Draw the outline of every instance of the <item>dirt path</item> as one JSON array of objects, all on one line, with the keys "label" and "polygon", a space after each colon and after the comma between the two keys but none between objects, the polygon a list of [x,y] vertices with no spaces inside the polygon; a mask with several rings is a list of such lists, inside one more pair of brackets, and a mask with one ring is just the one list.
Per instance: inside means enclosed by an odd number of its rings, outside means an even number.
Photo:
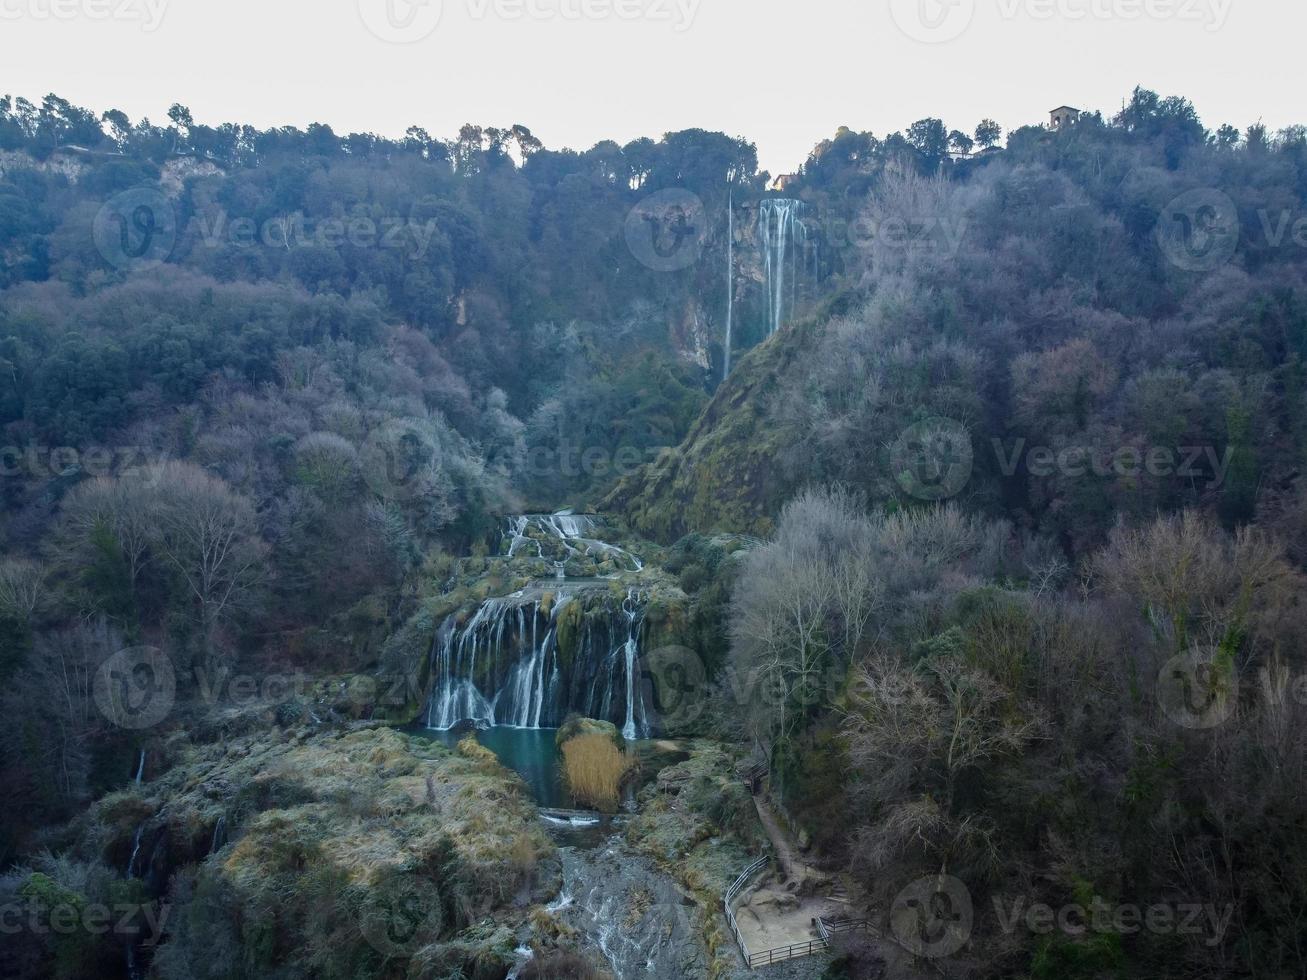
[{"label": "dirt path", "polygon": [[826,876],[812,868],[798,856],[798,849],[780,824],[770,807],[761,796],[754,796],[753,800],[760,820],[773,846],[779,863],[787,878],[797,886],[802,887],[805,881],[812,879],[826,880]]}]

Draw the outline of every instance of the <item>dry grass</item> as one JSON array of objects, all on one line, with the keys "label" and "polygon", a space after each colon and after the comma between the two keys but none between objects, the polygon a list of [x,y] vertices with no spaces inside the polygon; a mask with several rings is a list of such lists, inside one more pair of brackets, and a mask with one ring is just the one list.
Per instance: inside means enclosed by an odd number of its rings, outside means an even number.
[{"label": "dry grass", "polygon": [[623,778],[635,762],[629,755],[619,750],[607,736],[599,734],[577,736],[562,745],[564,774],[570,791],[577,801],[605,812],[615,812],[618,806],[620,789]]}]

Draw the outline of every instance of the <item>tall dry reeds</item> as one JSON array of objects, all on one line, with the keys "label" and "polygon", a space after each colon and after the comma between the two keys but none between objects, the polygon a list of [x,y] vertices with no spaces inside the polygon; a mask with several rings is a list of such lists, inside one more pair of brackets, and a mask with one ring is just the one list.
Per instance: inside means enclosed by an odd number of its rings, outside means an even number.
[{"label": "tall dry reeds", "polygon": [[620,750],[606,734],[588,734],[573,738],[563,744],[563,771],[570,791],[578,802],[605,812],[616,812],[622,780],[633,764],[632,758]]}]

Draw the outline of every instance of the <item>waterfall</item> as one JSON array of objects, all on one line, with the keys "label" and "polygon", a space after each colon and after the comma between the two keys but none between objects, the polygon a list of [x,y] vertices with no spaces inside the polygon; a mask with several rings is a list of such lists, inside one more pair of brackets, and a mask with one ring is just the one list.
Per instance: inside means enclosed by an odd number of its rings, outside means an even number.
[{"label": "waterfall", "polygon": [[136,864],[140,849],[143,832],[145,828],[145,822],[138,826],[133,841],[133,846],[126,872],[126,877],[129,879],[136,877]]},{"label": "waterfall", "polygon": [[644,563],[630,552],[594,537],[602,526],[598,518],[564,511],[553,514],[519,515],[508,518],[503,538],[507,557],[516,558],[522,549],[534,547],[536,558],[553,561],[555,575],[561,564],[564,569],[562,578],[566,576],[565,566],[567,561],[574,558],[587,558],[598,561],[610,558],[622,571],[641,571]]},{"label": "waterfall", "polygon": [[626,710],[625,723],[622,730],[623,737],[629,740],[636,739],[638,730],[636,722],[637,702],[635,695],[635,671],[640,623],[643,610],[643,604],[638,593],[632,588],[622,606],[628,622],[627,638],[623,646],[626,687]]},{"label": "waterfall", "polygon": [[733,314],[734,287],[733,283],[734,261],[733,255],[734,239],[733,190],[728,196],[728,258],[727,283],[728,287],[726,325],[724,344],[724,358],[723,381],[729,376],[731,354]]},{"label": "waterfall", "polygon": [[142,782],[146,756],[145,750],[142,748],[140,751],[138,766],[134,780],[134,784],[139,786]]},{"label": "waterfall", "polygon": [[769,334],[775,334],[784,324],[785,310],[786,262],[791,264],[791,284],[790,307],[793,311],[798,247],[807,242],[807,230],[799,216],[804,204],[798,200],[773,198],[762,201],[759,210],[759,238],[763,256],[767,283],[769,322]]},{"label": "waterfall", "polygon": [[226,820],[225,815],[220,815],[215,824],[211,842],[210,854],[216,853],[219,848],[225,844],[226,840]]},{"label": "waterfall", "polygon": [[[440,626],[432,650],[432,692],[426,709],[426,726],[435,730],[448,730],[469,721],[480,727],[557,728],[570,712],[614,722],[629,739],[650,735],[649,715],[637,677],[640,641],[647,596],[632,588],[620,602],[605,588],[573,586],[551,591],[542,587],[484,601],[462,626],[455,614]],[[562,632],[567,632],[567,649],[559,645]]]}]

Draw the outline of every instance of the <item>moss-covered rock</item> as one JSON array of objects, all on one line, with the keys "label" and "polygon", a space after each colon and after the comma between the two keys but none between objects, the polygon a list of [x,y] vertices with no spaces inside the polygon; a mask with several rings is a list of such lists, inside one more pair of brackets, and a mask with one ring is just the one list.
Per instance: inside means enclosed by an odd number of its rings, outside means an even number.
[{"label": "moss-covered rock", "polygon": [[[472,977],[502,976],[512,961],[513,931],[525,919],[525,908],[557,892],[559,874],[555,852],[519,779],[473,741],[455,752],[383,727],[343,734],[271,733],[177,751],[178,765],[145,787],[149,796],[116,795],[94,808],[98,832],[87,834],[118,860],[133,821],[141,814],[139,867],[165,867],[173,882],[173,931],[155,960],[162,977],[399,978],[418,954]],[[486,920],[498,922],[498,928],[483,930]]]},{"label": "moss-covered rock", "polygon": [[556,733],[556,745],[560,748],[567,742],[574,738],[585,735],[600,735],[610,738],[619,749],[624,749],[625,741],[615,724],[606,721],[576,716],[570,716]]}]

